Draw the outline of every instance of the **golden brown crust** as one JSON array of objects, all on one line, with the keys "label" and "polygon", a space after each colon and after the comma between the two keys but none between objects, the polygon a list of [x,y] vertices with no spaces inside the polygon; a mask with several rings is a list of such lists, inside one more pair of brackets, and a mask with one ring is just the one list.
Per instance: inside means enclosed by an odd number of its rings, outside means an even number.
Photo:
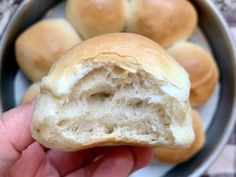
[{"label": "golden brown crust", "polygon": [[185,149],[177,149],[159,148],[155,148],[154,151],[154,155],[157,160],[163,163],[175,163],[173,164],[185,162],[198,152],[203,146],[205,142],[205,136],[203,128],[202,123],[200,116],[196,110],[192,109],[192,115],[193,127],[195,135],[195,139],[192,145],[189,147]]},{"label": "golden brown crust", "polygon": [[31,84],[25,92],[22,98],[21,99],[20,104],[24,104],[29,102],[33,100],[39,93],[40,91],[39,84],[38,82],[36,83]]},{"label": "golden brown crust", "polygon": [[128,31],[136,33],[141,34],[155,41],[161,45],[165,47],[169,46],[175,42],[181,40],[189,38],[193,32],[197,24],[197,15],[196,11],[193,6],[189,1],[185,0],[136,0],[131,2],[128,14],[129,18],[126,25]]},{"label": "golden brown crust", "polygon": [[44,20],[37,23],[32,26],[24,32],[18,37],[15,45],[16,57],[18,63],[20,67],[27,77],[33,81],[39,81],[42,77],[46,75],[52,64],[68,49],[80,41],[79,37],[71,26],[66,20],[62,19],[53,19],[49,20]]},{"label": "golden brown crust", "polygon": [[86,39],[97,35],[115,32],[119,32],[123,30],[125,18],[124,13],[124,8],[125,0],[73,0],[69,0],[67,1],[66,10],[66,15],[69,20],[75,28],[81,35],[82,37]]},{"label": "golden brown crust", "polygon": [[212,93],[217,83],[219,76],[219,74],[217,66],[214,59],[206,50],[195,44],[188,42],[180,42],[171,47],[168,51],[170,55],[176,59],[178,63],[182,65],[187,72],[189,73],[191,85],[190,96],[190,102],[192,106],[199,106],[201,105],[208,100],[209,97]]}]

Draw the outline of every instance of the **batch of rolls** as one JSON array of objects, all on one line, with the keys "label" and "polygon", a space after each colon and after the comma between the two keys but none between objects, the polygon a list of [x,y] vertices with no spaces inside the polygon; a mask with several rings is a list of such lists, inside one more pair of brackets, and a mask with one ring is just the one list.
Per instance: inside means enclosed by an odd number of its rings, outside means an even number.
[{"label": "batch of rolls", "polygon": [[[191,36],[196,28],[198,19],[196,10],[192,4],[186,0],[106,0],[67,0],[66,5],[65,14],[66,18],[58,18],[42,20],[34,24],[23,32],[16,41],[15,48],[16,58],[20,68],[23,72],[33,83],[27,90],[22,98],[21,103],[22,104],[31,100],[39,93],[39,86],[38,82],[46,75],[52,65],[64,52],[83,40],[102,34],[118,32],[127,32],[141,34],[153,40],[165,48],[170,55],[188,72],[191,81],[190,102],[193,108],[200,106],[206,102],[212,93],[217,83],[219,77],[219,73],[214,58],[205,49],[198,45],[187,41]],[[159,161],[165,163],[181,163],[189,159],[201,149],[205,142],[205,136],[200,116],[194,108],[192,114],[194,132],[196,137],[194,142],[189,148],[178,150],[162,148],[155,149],[155,158]]]}]

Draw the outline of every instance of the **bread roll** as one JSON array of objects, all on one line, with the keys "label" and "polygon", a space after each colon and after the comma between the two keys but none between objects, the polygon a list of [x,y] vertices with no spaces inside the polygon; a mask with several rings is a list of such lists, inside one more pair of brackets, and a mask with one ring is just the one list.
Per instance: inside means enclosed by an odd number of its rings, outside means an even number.
[{"label": "bread roll", "polygon": [[191,115],[191,108],[188,102],[190,83],[188,75],[180,65],[173,59],[167,55],[165,51],[154,42],[144,37],[138,35],[125,33],[115,33],[98,36],[82,42],[62,56],[59,61],[54,64],[49,73],[41,82],[40,91],[33,116],[32,127],[32,136],[40,143],[49,148],[71,151],[83,149],[96,146],[127,145],[147,146],[156,147],[160,146],[171,147],[184,147],[190,145],[194,139],[194,133],[192,128]]},{"label": "bread roll", "polygon": [[126,13],[128,18],[126,24],[126,31],[141,34],[155,41],[166,48],[177,41],[187,39],[191,36],[197,24],[197,15],[196,11],[193,6],[189,1],[185,0],[131,0]]},{"label": "bread roll", "polygon": [[66,15],[68,19],[75,28],[81,35],[84,39],[103,34],[122,31],[124,27],[125,17],[124,9],[125,7],[125,1],[127,0],[68,0],[66,6]]},{"label": "bread roll", "polygon": [[194,155],[204,146],[205,140],[205,136],[203,128],[202,123],[200,116],[196,110],[192,109],[192,115],[193,127],[195,135],[195,139],[193,143],[190,147],[185,149],[181,149],[177,150],[178,149],[159,148],[154,149],[154,155],[157,160],[163,163],[171,163],[175,164],[184,162],[188,160]]},{"label": "bread roll", "polygon": [[199,106],[206,102],[212,93],[215,87],[219,77],[219,73],[214,59],[206,50],[195,44],[188,42],[180,42],[176,44],[173,47],[169,48],[168,53],[177,60],[178,64],[179,62],[189,74],[190,76],[191,85],[190,96],[190,102],[192,106]]},{"label": "bread roll", "polygon": [[33,100],[39,93],[40,91],[39,84],[38,82],[36,83],[31,84],[25,92],[22,98],[21,99],[20,104],[24,104],[29,102]]},{"label": "bread roll", "polygon": [[16,56],[17,62],[22,70],[30,80],[35,81],[39,81],[42,77],[46,75],[48,71],[51,66],[65,51],[73,46],[79,42],[80,42],[80,39],[76,32],[72,27],[66,20],[62,19],[51,19],[47,20],[43,20],[35,24],[28,29],[19,36],[16,42],[15,47]]}]

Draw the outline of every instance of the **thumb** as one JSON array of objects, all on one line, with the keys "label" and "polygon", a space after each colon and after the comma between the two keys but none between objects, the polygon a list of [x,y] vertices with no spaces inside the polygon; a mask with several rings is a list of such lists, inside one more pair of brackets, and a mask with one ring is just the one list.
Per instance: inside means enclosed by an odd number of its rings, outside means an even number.
[{"label": "thumb", "polygon": [[21,156],[21,152],[25,150],[28,146],[34,142],[33,138],[31,136],[30,130],[30,126],[33,109],[33,104],[26,104],[28,105],[23,105],[17,108],[15,108],[3,114],[1,118],[0,119],[0,176],[5,176],[14,164],[20,157]]}]

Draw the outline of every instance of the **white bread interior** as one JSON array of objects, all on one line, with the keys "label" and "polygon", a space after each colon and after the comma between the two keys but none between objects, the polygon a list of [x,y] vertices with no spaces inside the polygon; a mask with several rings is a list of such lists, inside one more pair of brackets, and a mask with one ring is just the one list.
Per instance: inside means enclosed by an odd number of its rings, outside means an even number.
[{"label": "white bread interior", "polygon": [[194,133],[192,128],[191,115],[191,109],[189,105],[188,100],[190,85],[187,73],[170,57],[157,44],[146,38],[138,35],[125,33],[117,33],[104,35],[90,39],[81,43],[66,53],[51,69],[48,75],[41,82],[41,90],[37,100],[32,123],[32,136],[39,142],[49,148],[72,151],[98,146],[117,145],[132,145],[154,147],[185,147],[191,144],[194,139]]},{"label": "white bread interior", "polygon": [[206,139],[203,126],[202,119],[199,113],[194,109],[192,109],[192,120],[193,128],[195,135],[195,139],[193,143],[187,148],[176,149],[166,148],[155,148],[154,151],[154,156],[159,162],[173,164],[177,164],[182,163],[190,159],[191,158],[202,149],[205,143]]}]

